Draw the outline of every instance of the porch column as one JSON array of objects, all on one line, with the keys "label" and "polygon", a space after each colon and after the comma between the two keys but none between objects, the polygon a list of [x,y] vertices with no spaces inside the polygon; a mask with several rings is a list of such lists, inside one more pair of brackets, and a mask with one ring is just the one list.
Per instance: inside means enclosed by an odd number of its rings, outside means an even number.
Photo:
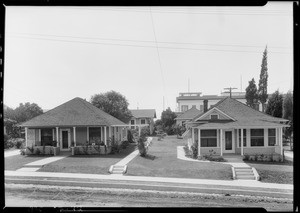
[{"label": "porch column", "polygon": [[76,127],[73,127],[73,136],[74,142],[74,146],[76,146]]},{"label": "porch column", "polygon": [[39,139],[40,145],[42,145],[41,140],[41,129],[39,129]]},{"label": "porch column", "polygon": [[59,147],[59,127],[56,127],[56,137],[57,147]]},{"label": "porch column", "polygon": [[112,127],[110,125],[108,128],[108,137],[111,138],[111,131]]},{"label": "porch column", "polygon": [[25,139],[26,147],[28,146],[27,143],[28,145],[27,141],[28,141],[27,137],[28,131],[28,127],[25,127]]},{"label": "porch column", "polygon": [[281,155],[283,155],[283,147],[282,140],[283,132],[283,128],[278,129],[281,131],[279,131],[280,133],[280,147]]},{"label": "porch column", "polygon": [[194,128],[192,128],[192,144],[196,143],[195,142],[194,133]]},{"label": "porch column", "polygon": [[104,126],[104,143],[107,147],[107,137],[106,126]]},{"label": "porch column", "polygon": [[55,136],[54,129],[52,129],[52,134],[53,142],[55,140]]},{"label": "porch column", "polygon": [[139,137],[141,134],[141,126],[138,126],[139,132]]},{"label": "porch column", "polygon": [[200,151],[201,147],[201,131],[198,127],[198,156],[201,156],[201,149]]},{"label": "porch column", "polygon": [[243,129],[241,129],[241,155],[243,156],[244,155],[243,144]]},{"label": "porch column", "polygon": [[87,127],[87,136],[86,140],[89,141],[89,127]]},{"label": "porch column", "polygon": [[223,131],[224,130],[220,129],[220,151],[222,157],[223,155]]}]

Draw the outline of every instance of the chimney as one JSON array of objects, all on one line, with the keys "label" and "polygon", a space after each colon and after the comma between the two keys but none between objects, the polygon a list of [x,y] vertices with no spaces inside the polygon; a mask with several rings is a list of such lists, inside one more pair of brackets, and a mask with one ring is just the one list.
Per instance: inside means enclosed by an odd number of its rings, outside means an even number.
[{"label": "chimney", "polygon": [[207,112],[208,108],[208,100],[206,99],[202,102],[204,102],[204,112]]}]

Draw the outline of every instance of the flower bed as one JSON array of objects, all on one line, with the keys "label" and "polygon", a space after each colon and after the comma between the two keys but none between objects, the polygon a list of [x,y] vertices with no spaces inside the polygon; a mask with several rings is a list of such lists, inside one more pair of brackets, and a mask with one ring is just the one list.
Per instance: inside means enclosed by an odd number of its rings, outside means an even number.
[{"label": "flower bed", "polygon": [[243,156],[243,160],[248,161],[257,161],[272,162],[276,162],[283,161],[283,157],[281,155],[274,153],[276,154],[246,154]]},{"label": "flower bed", "polygon": [[107,154],[111,153],[111,146],[92,145],[91,145],[87,145],[83,146],[79,146],[71,147],[71,151],[72,155],[94,155]]},{"label": "flower bed", "polygon": [[60,153],[60,147],[46,146],[33,146],[31,147],[26,147],[25,151],[21,151],[21,153],[24,153],[26,155],[59,155]]}]

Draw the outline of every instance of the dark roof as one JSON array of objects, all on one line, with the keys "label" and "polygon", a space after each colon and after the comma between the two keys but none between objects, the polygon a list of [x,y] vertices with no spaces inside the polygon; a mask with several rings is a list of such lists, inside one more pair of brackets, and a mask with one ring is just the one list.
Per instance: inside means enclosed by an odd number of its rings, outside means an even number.
[{"label": "dark roof", "polygon": [[21,124],[20,126],[29,127],[38,127],[71,126],[101,126],[122,125],[126,125],[123,122],[107,113],[94,106],[90,103],[82,99],[77,97],[44,113],[44,114],[38,116],[28,121]]},{"label": "dark roof", "polygon": [[138,118],[156,118],[156,113],[155,109],[138,109],[134,110],[132,109],[130,110],[131,112],[133,117]]},{"label": "dark roof", "polygon": [[202,112],[194,107],[192,107],[192,108],[188,110],[182,114],[178,115],[178,117],[174,119],[179,120],[186,120],[193,119],[193,118],[201,113]]},{"label": "dark roof", "polygon": [[[232,98],[228,97],[220,101],[208,110],[208,111],[212,109],[212,108],[216,108],[218,109],[229,116],[235,119],[235,121],[230,122],[227,124],[221,124],[224,125],[233,125],[233,122],[236,127],[243,125],[252,126],[269,126],[267,125],[283,126],[278,122],[288,122],[288,120],[271,116],[267,114],[254,109]],[[201,114],[197,116],[192,120],[194,121],[198,119],[200,117],[206,113],[201,113]],[[219,123],[208,123],[207,126],[220,125]]]}]

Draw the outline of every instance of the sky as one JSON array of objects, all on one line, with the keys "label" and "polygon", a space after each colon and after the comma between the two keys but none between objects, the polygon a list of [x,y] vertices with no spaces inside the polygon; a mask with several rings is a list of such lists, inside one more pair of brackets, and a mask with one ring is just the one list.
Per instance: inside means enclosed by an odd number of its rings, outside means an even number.
[{"label": "sky", "polygon": [[113,90],[125,96],[129,103],[129,109],[155,109],[158,119],[164,109],[170,107],[172,111],[176,111],[176,97],[182,92],[200,92],[204,95],[219,95],[227,87],[237,87],[236,92],[244,91],[252,77],[258,85],[263,52],[267,45],[268,53],[268,94],[278,90],[283,93],[293,89],[293,21],[292,2],[270,2],[262,7],[38,7],[6,6],[4,76],[4,104],[14,109],[21,103],[29,102],[38,104],[42,109],[51,109],[76,97],[80,97],[89,101],[93,95]]}]

